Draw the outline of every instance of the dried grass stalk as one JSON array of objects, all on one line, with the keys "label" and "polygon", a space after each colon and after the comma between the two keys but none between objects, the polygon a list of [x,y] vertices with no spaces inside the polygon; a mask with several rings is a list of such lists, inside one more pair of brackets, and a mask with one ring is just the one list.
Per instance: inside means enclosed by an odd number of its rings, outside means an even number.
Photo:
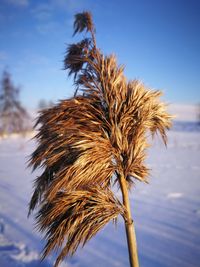
[{"label": "dried grass stalk", "polygon": [[[145,165],[146,151],[149,146],[147,139],[147,133],[154,134],[158,132],[166,145],[166,131],[171,125],[171,117],[166,111],[166,105],[160,101],[161,92],[150,90],[137,80],[127,81],[123,73],[123,66],[118,66],[114,55],[104,56],[96,46],[94,31],[91,15],[86,12],[75,16],[75,33],[85,30],[90,32],[91,37],[68,47],[64,61],[65,69],[74,75],[74,80],[77,87],[77,92],[73,98],[61,102],[52,108],[41,112],[36,124],[39,128],[36,136],[38,146],[31,156],[30,165],[35,169],[41,167],[44,171],[35,181],[35,189],[29,207],[29,213],[39,205],[39,211],[36,215],[39,229],[46,232],[47,244],[44,251],[44,257],[53,249],[61,247],[64,241],[66,244],[57,260],[56,266],[66,255],[74,253],[80,243],[84,243],[111,219],[116,218],[117,214],[122,214],[126,220],[131,221],[130,208],[127,193],[127,187],[131,188],[134,179],[146,182],[149,171]],[[114,176],[121,189],[126,209],[115,199],[110,190]],[[127,228],[128,236],[132,230]],[[134,266],[138,266],[137,261]]]},{"label": "dried grass stalk", "polygon": [[59,192],[52,201],[45,201],[42,205],[37,215],[37,224],[40,231],[45,232],[45,237],[47,242],[43,252],[43,258],[47,256],[52,250],[57,250],[64,244],[54,266],[55,267],[60,263],[66,255],[73,255],[80,244],[84,245],[91,238],[111,220],[115,220],[119,214],[125,217],[125,209],[121,203],[116,199],[110,190],[96,187],[90,187],[68,192]]}]

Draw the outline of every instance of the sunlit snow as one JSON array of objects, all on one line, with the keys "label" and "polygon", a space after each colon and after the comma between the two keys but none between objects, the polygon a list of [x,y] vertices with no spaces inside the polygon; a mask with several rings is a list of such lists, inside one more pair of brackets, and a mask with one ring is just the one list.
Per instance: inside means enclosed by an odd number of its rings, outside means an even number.
[{"label": "sunlit snow", "polygon": [[[139,256],[141,267],[198,267],[200,260],[200,137],[200,131],[198,126],[193,125],[192,129],[185,124],[177,125],[168,135],[169,139],[167,150],[161,143],[160,139],[155,140],[148,154],[147,164],[152,169],[148,184],[136,183],[130,195],[132,208],[132,213],[136,228]],[[41,236],[34,229],[33,218],[27,219],[27,207],[32,193],[32,182],[38,173],[31,174],[31,170],[26,168],[28,157],[35,147],[34,141],[29,137],[12,136],[0,140],[0,267],[51,267],[55,257],[51,255],[45,262],[40,262],[39,255],[44,243]],[[117,228],[111,222],[87,244],[83,249],[79,249],[73,258],[69,258],[59,266],[63,267],[86,267],[90,266],[99,267],[112,267],[116,266],[123,267],[129,266],[123,221],[119,218]]]}]

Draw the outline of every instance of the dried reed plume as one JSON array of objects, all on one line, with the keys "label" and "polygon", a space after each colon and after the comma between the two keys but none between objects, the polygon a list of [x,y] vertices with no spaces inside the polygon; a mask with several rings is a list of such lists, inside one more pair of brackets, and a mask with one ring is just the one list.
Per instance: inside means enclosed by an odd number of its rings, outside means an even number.
[{"label": "dried reed plume", "polygon": [[[41,112],[37,122],[39,129],[37,136],[38,146],[31,156],[30,164],[34,169],[42,167],[43,173],[35,180],[34,191],[29,208],[29,213],[39,206],[36,216],[37,225],[40,231],[44,232],[47,241],[42,257],[46,257],[48,253],[61,247],[61,251],[54,266],[57,266],[64,257],[74,253],[80,244],[84,245],[99,230],[110,220],[121,214],[126,222],[126,228],[130,261],[131,266],[139,266],[137,257],[136,244],[131,236],[133,225],[130,212],[127,188],[130,188],[135,179],[146,182],[149,171],[144,162],[148,145],[146,138],[149,131],[153,136],[158,131],[166,144],[166,129],[170,129],[171,117],[166,111],[165,104],[160,101],[161,92],[150,90],[137,80],[127,81],[123,73],[124,68],[117,65],[115,56],[104,56],[96,46],[95,31],[90,12],[84,12],[75,16],[74,34],[83,32],[85,30],[92,35],[78,43],[68,46],[64,62],[65,69],[74,77],[76,92],[73,98],[62,101],[54,107]],[[122,191],[123,205],[115,197],[111,190],[113,182],[118,183]]]}]

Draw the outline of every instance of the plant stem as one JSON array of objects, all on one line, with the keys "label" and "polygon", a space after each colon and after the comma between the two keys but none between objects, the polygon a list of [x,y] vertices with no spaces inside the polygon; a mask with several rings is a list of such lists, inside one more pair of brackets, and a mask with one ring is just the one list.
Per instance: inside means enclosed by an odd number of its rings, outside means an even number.
[{"label": "plant stem", "polygon": [[122,191],[123,203],[126,208],[127,211],[126,218],[124,218],[125,222],[125,224],[127,240],[129,255],[130,266],[133,267],[139,267],[138,255],[137,250],[136,237],[134,223],[131,217],[131,211],[129,198],[128,193],[128,189],[126,180],[124,176],[124,175],[121,174],[119,178],[121,190]]}]

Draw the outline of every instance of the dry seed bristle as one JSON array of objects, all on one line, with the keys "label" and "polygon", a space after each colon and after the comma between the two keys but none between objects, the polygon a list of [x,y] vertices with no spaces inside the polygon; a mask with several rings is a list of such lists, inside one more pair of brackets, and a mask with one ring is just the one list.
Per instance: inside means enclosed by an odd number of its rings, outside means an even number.
[{"label": "dry seed bristle", "polygon": [[166,105],[160,101],[161,92],[150,90],[137,80],[127,81],[123,73],[123,67],[118,65],[114,55],[104,56],[96,46],[94,34],[94,29],[90,14],[86,13],[76,15],[74,27],[76,33],[85,30],[90,32],[93,37],[68,47],[65,59],[65,69],[69,69],[69,74],[73,74],[77,88],[76,96],[70,99],[62,101],[52,108],[41,112],[36,124],[39,128],[36,136],[38,146],[31,156],[30,164],[34,169],[42,167],[44,172],[35,180],[35,189],[29,207],[29,213],[39,205],[39,210],[36,215],[39,229],[45,232],[47,241],[44,251],[44,257],[52,250],[64,246],[56,261],[55,266],[68,254],[73,254],[79,245],[87,241],[111,219],[115,219],[118,214],[125,216],[125,209],[113,195],[110,190],[112,177],[116,174],[116,182],[118,182],[119,173],[123,172],[130,189],[134,179],[146,182],[149,171],[145,165],[146,151],[149,146],[146,136],[147,131],[154,134],[158,131],[166,144],[166,131],[171,127],[171,117],[166,111]]},{"label": "dry seed bristle", "polygon": [[63,192],[57,193],[54,199],[49,202],[45,201],[42,205],[37,215],[37,222],[39,230],[45,233],[45,237],[47,242],[43,252],[43,257],[47,256],[51,250],[56,250],[61,247],[63,241],[65,244],[59,255],[55,266],[67,255],[72,255],[80,244],[84,245],[89,239],[93,236],[109,221],[116,218],[120,214],[125,217],[125,209],[115,197],[112,192],[108,189],[93,187],[89,188],[81,189],[67,193]]}]

